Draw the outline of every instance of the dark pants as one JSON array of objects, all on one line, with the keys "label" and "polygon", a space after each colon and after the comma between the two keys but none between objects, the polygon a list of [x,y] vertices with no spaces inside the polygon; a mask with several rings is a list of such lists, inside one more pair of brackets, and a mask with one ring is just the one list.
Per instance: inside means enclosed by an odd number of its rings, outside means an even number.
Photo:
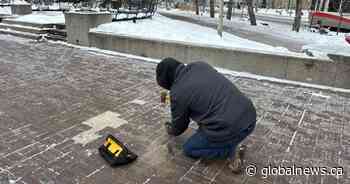
[{"label": "dark pants", "polygon": [[233,156],[236,148],[239,143],[243,141],[246,137],[252,133],[255,127],[255,123],[254,123],[246,129],[240,132],[232,142],[224,143],[210,142],[204,134],[199,130],[189,138],[185,144],[184,143],[183,148],[185,155],[186,155],[193,158],[216,159],[225,159]]}]

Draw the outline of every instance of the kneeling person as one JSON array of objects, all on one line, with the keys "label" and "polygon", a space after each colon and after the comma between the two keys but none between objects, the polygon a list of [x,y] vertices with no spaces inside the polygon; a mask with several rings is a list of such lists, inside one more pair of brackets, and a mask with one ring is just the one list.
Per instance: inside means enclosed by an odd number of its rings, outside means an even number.
[{"label": "kneeling person", "polygon": [[183,146],[184,152],[187,156],[195,158],[214,159],[222,159],[229,158],[234,155],[237,145],[245,139],[254,130],[256,122],[256,111],[251,101],[241,92],[228,79],[206,63],[202,62],[196,62],[186,65],[172,58],[165,58],[157,66],[156,73],[157,81],[160,86],[170,91],[171,110],[172,122],[167,123],[167,130],[169,134],[177,136],[183,133],[188,127],[191,119],[195,121],[199,127],[195,134],[190,137]]}]

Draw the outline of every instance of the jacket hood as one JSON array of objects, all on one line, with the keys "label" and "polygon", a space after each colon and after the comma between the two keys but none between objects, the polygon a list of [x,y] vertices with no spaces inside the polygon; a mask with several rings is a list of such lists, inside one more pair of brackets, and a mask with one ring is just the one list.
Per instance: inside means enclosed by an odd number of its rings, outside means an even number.
[{"label": "jacket hood", "polygon": [[165,58],[157,65],[156,72],[156,79],[158,84],[162,87],[168,90],[170,90],[171,87],[175,80],[176,70],[178,67],[178,66],[182,64],[182,63],[172,58]]}]

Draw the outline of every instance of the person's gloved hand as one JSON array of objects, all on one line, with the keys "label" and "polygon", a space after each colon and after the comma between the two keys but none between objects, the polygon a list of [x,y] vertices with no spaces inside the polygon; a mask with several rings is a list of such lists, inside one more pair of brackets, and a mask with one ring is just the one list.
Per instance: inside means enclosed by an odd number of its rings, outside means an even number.
[{"label": "person's gloved hand", "polygon": [[166,130],[169,135],[174,135],[174,132],[173,127],[171,122],[166,122],[165,124]]}]

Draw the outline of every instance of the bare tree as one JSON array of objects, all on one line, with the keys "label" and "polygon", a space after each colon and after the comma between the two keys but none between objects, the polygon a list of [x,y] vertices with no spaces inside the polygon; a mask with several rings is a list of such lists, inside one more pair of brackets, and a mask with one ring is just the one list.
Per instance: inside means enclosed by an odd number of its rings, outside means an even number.
[{"label": "bare tree", "polygon": [[220,8],[219,19],[218,30],[217,28],[218,33],[220,36],[221,37],[222,37],[223,27],[223,20],[224,14],[223,16],[224,8],[224,0],[220,0]]},{"label": "bare tree", "polygon": [[296,12],[294,21],[293,28],[292,30],[298,32],[299,32],[301,24],[301,20],[302,8],[302,0],[296,0]]},{"label": "bare tree", "polygon": [[195,7],[196,15],[199,15],[199,0],[194,0]]},{"label": "bare tree", "polygon": [[248,8],[249,20],[250,18],[251,25],[257,25],[254,11],[253,4],[253,0],[246,0]]},{"label": "bare tree", "polygon": [[279,0],[271,0],[270,6],[271,5],[269,8],[274,9],[276,8],[276,5],[278,1],[281,1]]},{"label": "bare tree", "polygon": [[291,0],[288,0],[287,11],[288,13],[291,8]]},{"label": "bare tree", "polygon": [[228,8],[227,12],[226,17],[228,20],[231,20],[232,14],[233,4],[233,0],[229,0],[228,4]]},{"label": "bare tree", "polygon": [[209,0],[209,5],[210,13],[210,17],[214,18],[215,16],[215,0]]},{"label": "bare tree", "polygon": [[165,0],[166,10],[167,10],[171,9],[169,7],[169,0]]}]

